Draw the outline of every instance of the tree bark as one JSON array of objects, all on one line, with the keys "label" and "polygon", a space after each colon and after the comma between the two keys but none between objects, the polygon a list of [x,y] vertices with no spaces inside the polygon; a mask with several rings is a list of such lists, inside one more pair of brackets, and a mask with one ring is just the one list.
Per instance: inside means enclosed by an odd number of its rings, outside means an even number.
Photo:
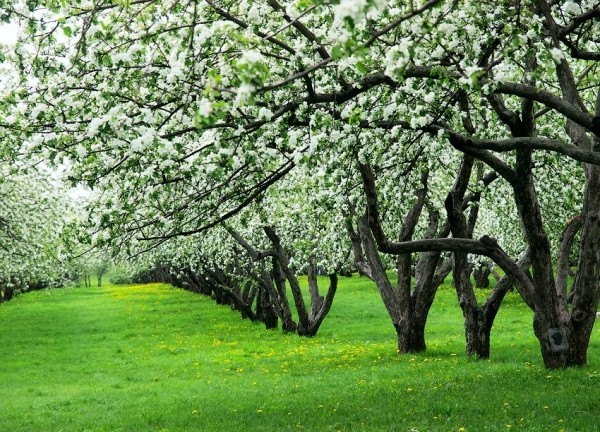
[{"label": "tree bark", "polygon": [[278,317],[273,308],[270,297],[268,289],[264,286],[260,286],[257,304],[257,309],[256,314],[259,319],[264,323],[267,330],[274,329],[278,327]]},{"label": "tree bark", "polygon": [[[565,302],[564,297],[567,297],[567,289],[570,266],[570,261],[569,259],[576,234],[580,231],[583,224],[582,218],[580,216],[572,219],[567,222],[567,226],[563,232],[559,241],[559,248],[556,266],[556,289],[559,297],[563,298],[562,302]],[[572,296],[566,300],[567,304],[572,302]],[[573,289],[570,293],[574,294]]]},{"label": "tree bark", "polygon": [[[468,261],[467,253],[463,252],[454,252],[453,279],[459,302],[463,315],[466,341],[466,353],[468,357],[475,355],[481,358],[489,358],[489,336],[486,344],[484,317],[481,310],[478,307],[477,300],[470,279],[470,267]],[[458,200],[455,193],[450,193],[447,198],[445,204],[451,226],[453,237],[458,238],[462,238],[467,236],[467,223],[460,204],[460,200]]]},{"label": "tree bark", "polygon": [[272,227],[264,227],[264,230],[267,236],[271,241],[277,254],[278,260],[282,270],[286,278],[289,282],[299,318],[299,322],[297,328],[298,334],[303,336],[307,335],[310,326],[309,321],[309,315],[303,298],[302,293],[297,277],[289,266],[289,259],[286,252],[282,246],[279,238],[275,231]]},{"label": "tree bark", "polygon": [[[573,294],[572,309],[568,321],[568,346],[567,358],[565,366],[585,366],[587,362],[587,351],[596,316],[600,295],[598,284],[600,267],[600,166],[589,166],[582,218],[583,224],[577,273],[573,285]],[[600,140],[597,136],[594,141],[600,148]],[[598,97],[600,102],[600,91]]]},{"label": "tree bark", "polygon": [[[570,249],[570,245],[562,243],[559,251],[557,279],[554,280],[549,242],[545,232],[533,180],[531,150],[517,149],[517,162],[514,176],[506,176],[513,188],[515,200],[532,255],[534,290],[534,330],[540,344],[540,349],[545,366],[550,369],[585,365],[587,349],[598,303],[598,262],[599,246],[598,242],[600,209],[600,181],[597,165],[584,165],[586,176],[582,237],[579,256],[578,269],[572,289],[573,303],[579,295],[578,305],[569,312],[565,293],[568,270],[568,257],[563,249]],[[589,116],[581,101],[573,75],[566,60],[562,59],[557,66],[557,76],[563,96],[560,102],[572,109],[576,109]],[[523,121],[517,116],[500,118],[510,126],[514,137],[535,137],[535,125],[532,100],[524,97],[522,101]],[[580,151],[588,151],[593,147],[585,129],[578,123],[568,117],[566,127],[567,133]],[[548,2],[539,0],[537,4],[545,18],[549,33],[556,47],[560,46],[556,34],[558,28],[551,15]],[[532,57],[528,62],[528,70],[532,70],[536,60]],[[600,91],[597,96],[596,113],[600,111]],[[597,135],[594,139],[594,149],[600,148]],[[534,89],[535,81],[531,77],[528,85]],[[503,107],[497,105],[493,107],[498,113]],[[570,236],[568,226],[564,236]],[[527,95],[533,99],[535,95]]]},{"label": "tree bark", "polygon": [[14,296],[14,292],[13,288],[9,287],[4,287],[0,288],[0,303],[10,301]]},{"label": "tree bark", "polygon": [[[226,230],[247,252],[253,262],[260,262],[260,268],[250,270],[251,276],[256,282],[260,293],[266,292],[268,296],[272,311],[282,320],[282,327],[284,331],[295,331],[297,326],[292,317],[286,291],[285,276],[282,272],[277,253],[275,250],[257,251],[238,233],[226,224],[221,224]],[[268,257],[272,257],[272,277],[264,268],[264,260]],[[269,315],[269,324],[265,321],[265,325],[272,325],[273,317]],[[259,295],[259,302],[261,297]]]},{"label": "tree bark", "polygon": [[239,296],[229,287],[221,270],[217,269],[212,270],[207,268],[206,271],[215,281],[215,286],[216,300],[217,304],[230,304],[233,300],[239,309],[244,311],[244,314],[248,316],[251,321],[256,321],[258,318],[252,309],[251,306],[245,303],[240,296]]},{"label": "tree bark", "polygon": [[[489,357],[489,341],[492,324],[506,291],[515,283],[526,303],[532,307],[534,303],[534,289],[527,270],[511,260],[492,238],[485,236],[477,241],[471,239],[477,217],[477,208],[473,205],[467,222],[464,213],[470,202],[479,201],[479,192],[464,198],[474,163],[473,156],[464,155],[461,167],[449,196],[447,221],[441,228],[437,238],[433,238],[434,229],[429,229],[423,240],[390,242],[384,233],[380,218],[375,178],[369,166],[364,164],[359,165],[366,197],[368,219],[359,220],[359,231],[370,266],[369,270],[379,288],[387,308],[399,335],[399,351],[404,352],[415,347],[425,347],[425,342],[421,335],[424,330],[427,313],[435,295],[435,291],[450,269],[449,262],[441,266],[435,274],[441,250],[453,250],[454,281],[465,321],[465,330],[467,342],[466,350],[468,355],[475,354],[484,358]],[[432,260],[423,260],[423,253],[417,267],[415,285],[410,297],[412,302],[399,303],[389,282],[376,250],[398,255],[419,251],[429,254]],[[512,280],[507,279],[495,289],[482,307],[478,307],[469,277],[470,271],[467,260],[467,252],[488,256],[502,268]],[[496,179],[496,174],[483,177],[482,169],[478,166],[478,180],[490,183]],[[402,314],[407,309],[411,315],[410,328],[406,329]],[[361,233],[361,224],[368,225],[370,229],[369,235]],[[513,170],[507,166],[500,166],[503,171]],[[445,239],[452,230],[454,239]],[[351,239],[356,238],[352,234],[353,230],[348,229]],[[355,244],[355,254],[362,255]],[[423,271],[423,267],[429,267],[431,271]],[[465,127],[472,128],[467,122]],[[513,180],[515,176],[508,176]],[[427,279],[426,283],[420,282]]]},{"label": "tree bark", "polygon": [[297,330],[297,325],[292,316],[287,294],[286,281],[284,273],[277,258],[273,258],[272,263],[273,274],[272,278],[278,294],[282,324],[282,328],[284,331],[293,332]]},{"label": "tree bark", "polygon": [[489,278],[491,272],[487,264],[483,263],[481,264],[477,264],[473,266],[473,274],[475,282],[475,286],[478,288],[488,288],[490,283]]},{"label": "tree bark", "polygon": [[[337,290],[337,273],[329,274],[330,281],[330,285],[324,300],[319,294],[314,266],[309,265],[309,287],[311,299],[311,309],[309,313],[303,298],[302,293],[298,279],[294,271],[290,268],[288,254],[282,246],[279,238],[275,231],[272,227],[263,227],[267,236],[272,242],[281,271],[290,284],[299,319],[297,330],[299,336],[311,337],[315,335],[330,309]],[[285,285],[280,282],[278,286],[278,291],[283,291]]]}]

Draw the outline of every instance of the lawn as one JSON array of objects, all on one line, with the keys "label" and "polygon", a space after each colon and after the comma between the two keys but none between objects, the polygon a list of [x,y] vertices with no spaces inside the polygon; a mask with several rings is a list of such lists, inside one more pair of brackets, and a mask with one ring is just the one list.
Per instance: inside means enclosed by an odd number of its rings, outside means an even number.
[{"label": "lawn", "polygon": [[589,351],[588,368],[548,372],[543,367],[531,324],[532,314],[516,294],[509,294],[498,316],[492,335],[492,357],[488,362],[465,359],[462,320],[453,289],[446,283],[439,291],[430,316],[427,332],[428,351],[418,355],[397,355],[394,330],[374,286],[365,279],[343,277],[331,311],[316,337],[307,340],[240,319],[240,315],[201,296],[161,284],[51,290],[29,293],[0,306],[0,431],[240,431],[301,430],[332,431],[367,430],[396,431],[480,431],[484,430],[569,431],[596,430],[600,403],[600,330],[595,328]]}]

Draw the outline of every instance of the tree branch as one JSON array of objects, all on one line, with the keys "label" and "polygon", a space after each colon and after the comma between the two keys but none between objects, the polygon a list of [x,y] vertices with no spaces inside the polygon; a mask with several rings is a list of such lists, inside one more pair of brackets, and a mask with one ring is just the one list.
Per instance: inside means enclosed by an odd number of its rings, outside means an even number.
[{"label": "tree branch", "polygon": [[547,150],[562,154],[579,161],[596,165],[600,165],[600,153],[585,150],[569,145],[557,140],[541,137],[522,137],[496,141],[492,140],[484,140],[463,136],[458,134],[453,131],[448,131],[452,138],[461,148],[479,150],[490,150],[498,152],[506,152],[519,149],[538,150]]},{"label": "tree branch", "polygon": [[569,259],[574,240],[576,235],[582,227],[583,223],[582,217],[578,216],[568,221],[567,225],[560,238],[559,243],[559,248],[557,260],[557,265],[556,278],[555,282],[557,293],[562,304],[566,307],[566,295],[569,271],[570,267],[569,263]]},{"label": "tree branch", "polygon": [[253,261],[259,261],[269,256],[273,257],[277,257],[276,250],[268,250],[258,251],[253,248],[246,240],[228,225],[224,223],[222,223],[223,228],[248,252]]},{"label": "tree branch", "polygon": [[501,94],[509,94],[532,99],[549,107],[554,109],[588,130],[592,131],[593,126],[592,122],[593,116],[585,112],[561,98],[545,90],[517,83],[506,83],[498,86],[494,92]]}]

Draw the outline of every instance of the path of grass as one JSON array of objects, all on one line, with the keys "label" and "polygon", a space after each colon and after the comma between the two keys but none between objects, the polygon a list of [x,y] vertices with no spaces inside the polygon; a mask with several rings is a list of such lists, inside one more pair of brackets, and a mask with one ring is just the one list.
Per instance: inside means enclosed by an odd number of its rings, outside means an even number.
[{"label": "path of grass", "polygon": [[240,320],[239,315],[215,304],[209,299],[163,285],[151,285],[46,291],[24,295],[0,307],[0,431],[226,431],[293,430],[480,431],[484,430],[571,431],[596,430],[600,411],[600,331],[594,329],[589,368],[548,373],[543,368],[531,327],[531,312],[511,293],[499,314],[493,336],[492,361],[469,361],[464,358],[464,337],[454,292],[448,287],[442,288],[435,302],[428,330],[428,353],[421,355],[397,356],[393,329],[373,285],[355,278],[342,280],[338,296],[317,337],[309,340],[275,331],[265,331],[263,326]]}]

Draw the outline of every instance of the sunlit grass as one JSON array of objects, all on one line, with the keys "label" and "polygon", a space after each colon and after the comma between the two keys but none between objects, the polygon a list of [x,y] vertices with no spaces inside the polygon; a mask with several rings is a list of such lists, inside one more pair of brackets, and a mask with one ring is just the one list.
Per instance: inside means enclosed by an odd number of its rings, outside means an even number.
[{"label": "sunlit grass", "polygon": [[600,406],[600,333],[595,328],[589,352],[589,368],[548,372],[543,367],[531,325],[532,314],[516,294],[509,294],[498,316],[492,335],[492,358],[488,361],[471,361],[464,357],[464,335],[455,292],[446,284],[437,295],[427,329],[428,352],[417,355],[397,355],[395,332],[373,285],[361,278],[342,278],[334,305],[316,337],[307,340],[240,319],[240,314],[214,304],[210,299],[161,284],[45,291],[26,294],[0,307],[0,430],[15,431],[128,431],[297,430],[496,430],[559,431],[594,430]]}]

